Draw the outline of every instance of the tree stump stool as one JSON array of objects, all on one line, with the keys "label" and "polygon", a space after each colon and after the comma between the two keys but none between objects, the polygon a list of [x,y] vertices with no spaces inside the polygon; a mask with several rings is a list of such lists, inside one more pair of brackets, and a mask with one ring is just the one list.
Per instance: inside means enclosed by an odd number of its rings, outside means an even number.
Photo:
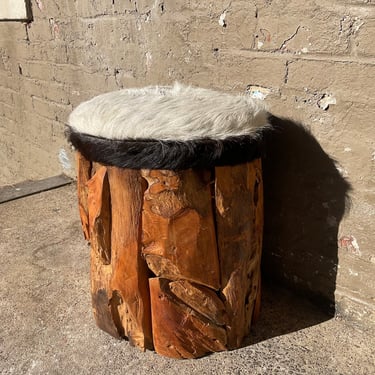
[{"label": "tree stump stool", "polygon": [[260,264],[262,243],[263,199],[261,164],[257,149],[257,142],[260,132],[267,124],[266,114],[260,104],[245,96],[232,96],[205,89],[186,87],[177,84],[172,87],[149,87],[142,89],[128,89],[101,95],[79,105],[69,117],[69,139],[77,150],[78,200],[83,233],[91,245],[91,288],[94,316],[99,327],[115,337],[124,337],[142,350],[154,348],[157,353],[176,358],[196,358],[212,352],[238,348],[249,331],[252,320],[258,315],[260,306]]}]

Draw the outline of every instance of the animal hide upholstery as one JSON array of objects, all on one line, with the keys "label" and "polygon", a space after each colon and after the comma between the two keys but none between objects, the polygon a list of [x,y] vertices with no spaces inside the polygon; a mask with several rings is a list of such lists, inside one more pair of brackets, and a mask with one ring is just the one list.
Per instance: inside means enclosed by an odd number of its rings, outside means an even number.
[{"label": "animal hide upholstery", "polygon": [[168,169],[175,170],[196,167],[210,167],[214,165],[230,165],[249,161],[258,156],[257,143],[262,130],[267,127],[267,113],[261,103],[246,96],[235,96],[206,89],[190,87],[177,84],[171,87],[148,87],[140,89],[127,89],[104,94],[82,103],[72,112],[69,118],[68,136],[71,142],[87,159],[125,168]]}]

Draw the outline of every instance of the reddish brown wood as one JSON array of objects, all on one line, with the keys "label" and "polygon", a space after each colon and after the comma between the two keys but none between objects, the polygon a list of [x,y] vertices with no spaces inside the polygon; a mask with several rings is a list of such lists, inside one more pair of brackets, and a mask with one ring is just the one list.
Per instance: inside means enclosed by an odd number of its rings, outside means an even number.
[{"label": "reddish brown wood", "polygon": [[111,285],[112,269],[112,265],[104,265],[100,256],[97,252],[92,250],[91,253],[91,288],[92,306],[95,320],[98,327],[117,338],[124,337],[124,333],[117,309],[117,295],[113,301],[112,298],[112,290]]},{"label": "reddish brown wood", "polygon": [[258,320],[260,316],[261,306],[262,287],[261,284],[261,272],[259,272],[259,276],[258,283],[257,293],[255,301],[253,314],[252,318],[251,323],[255,324]]},{"label": "reddish brown wood", "polygon": [[143,251],[148,265],[155,275],[173,280],[183,278],[218,290],[220,285],[219,267],[215,233],[214,220],[212,209],[210,185],[210,172],[206,171],[199,174],[191,170],[179,172],[168,171],[142,170],[142,176],[148,181],[148,188],[145,192],[144,199],[142,222],[143,236],[142,235]]},{"label": "reddish brown wood", "polygon": [[169,283],[169,287],[172,294],[198,313],[202,315],[212,322],[219,326],[224,326],[229,323],[224,303],[212,289],[192,283],[186,280],[177,280]]},{"label": "reddish brown wood", "polygon": [[109,167],[108,169],[112,212],[111,210],[112,226],[111,245],[112,255],[111,259],[112,271],[111,287],[114,300],[114,308],[123,328],[123,332],[132,344],[143,350],[152,347],[152,339],[148,279],[149,273],[146,263],[141,254],[141,217],[144,187],[139,171]]},{"label": "reddish brown wood", "polygon": [[218,167],[213,170],[187,170],[178,172],[161,170],[133,170],[102,166],[97,163],[91,163],[78,154],[78,189],[80,210],[83,227],[91,241],[91,285],[94,314],[99,327],[116,337],[128,337],[131,343],[143,350],[155,346],[157,353],[176,358],[195,358],[211,352],[240,347],[244,336],[248,334],[251,321],[259,315],[260,301],[260,261],[262,241],[263,211],[263,199],[260,161],[229,167]]},{"label": "reddish brown wood", "polygon": [[83,233],[86,240],[89,240],[89,228],[88,209],[87,196],[88,198],[87,183],[90,178],[91,172],[91,162],[82,156],[84,155],[77,151],[76,154],[77,183],[78,201],[78,205],[81,222],[82,228]]},{"label": "reddish brown wood", "polygon": [[88,194],[81,200],[87,204],[88,230],[91,243],[91,288],[94,316],[99,327],[115,337],[127,337],[131,343],[141,349],[152,348],[150,305],[148,285],[149,271],[145,262],[141,255],[140,242],[141,230],[140,226],[144,187],[143,180],[137,171],[108,168],[95,163],[95,169],[80,156],[81,175],[85,178],[81,180],[80,187],[84,183],[85,188],[80,190],[82,195]]},{"label": "reddish brown wood", "polygon": [[[95,174],[91,165],[87,171],[86,176],[94,174],[86,183],[86,187],[87,195],[86,199],[88,206],[89,230],[91,245],[91,290],[93,311],[96,322],[99,327],[113,336],[118,337],[123,336],[123,330],[118,318],[113,308],[111,283],[112,273],[112,267],[110,263],[111,255],[110,234],[111,226],[111,219],[108,176],[106,167],[101,167]],[[86,162],[81,165],[88,165]]]},{"label": "reddish brown wood", "polygon": [[92,250],[96,252],[100,257],[103,264],[110,264],[111,256],[111,215],[110,196],[108,179],[107,168],[102,166],[87,183],[88,193],[88,212],[90,220],[89,223],[89,233]]},{"label": "reddish brown wood", "polygon": [[225,329],[213,323],[174,296],[170,289],[170,284],[167,279],[153,278],[150,281],[150,287],[152,310],[153,335],[155,350],[160,354],[174,358],[197,358],[211,352],[226,350],[226,343],[227,337]]},{"label": "reddish brown wood", "polygon": [[228,333],[228,348],[235,348],[240,346],[243,339],[249,332],[259,280],[263,217],[262,209],[263,198],[260,160],[252,163],[228,167],[217,167],[215,171],[216,180],[215,185],[215,197],[217,212],[216,221],[221,270],[222,290],[230,322],[227,327]]},{"label": "reddish brown wood", "polygon": [[[258,266],[256,267],[255,271],[257,275],[258,283],[258,287],[256,291],[254,310],[252,321],[254,323],[259,319],[261,306],[262,287],[261,286],[262,279],[261,278],[261,270],[260,263],[262,251],[263,243],[264,210],[263,178],[262,173],[262,166],[261,159],[256,159],[252,164],[251,162],[249,166],[254,172],[248,176],[253,179],[254,187],[254,203],[256,207],[255,214],[254,237],[256,240],[256,250],[259,260]],[[256,283],[256,278],[253,282]]]}]

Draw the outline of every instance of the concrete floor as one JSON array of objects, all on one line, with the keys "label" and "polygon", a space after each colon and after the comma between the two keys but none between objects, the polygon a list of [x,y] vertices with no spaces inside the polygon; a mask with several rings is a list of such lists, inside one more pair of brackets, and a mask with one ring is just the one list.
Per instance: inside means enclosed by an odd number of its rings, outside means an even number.
[{"label": "concrete floor", "polygon": [[162,357],[150,351],[143,353],[132,347],[125,341],[118,341],[96,328],[91,312],[89,290],[89,249],[82,238],[76,205],[75,184],[13,201],[0,205],[0,276],[0,374],[7,374],[222,374],[344,374],[375,374],[374,335],[350,324],[326,316],[309,303],[278,287],[266,284],[264,288],[262,315],[243,349],[219,353],[195,360],[175,360]]}]

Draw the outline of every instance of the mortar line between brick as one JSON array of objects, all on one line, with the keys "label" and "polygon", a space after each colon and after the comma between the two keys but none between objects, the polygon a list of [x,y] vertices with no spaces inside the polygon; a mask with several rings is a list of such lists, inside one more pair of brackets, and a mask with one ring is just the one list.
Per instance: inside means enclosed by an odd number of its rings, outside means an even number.
[{"label": "mortar line between brick", "polygon": [[235,50],[227,49],[228,50],[222,49],[221,52],[222,55],[240,55],[247,56],[255,58],[263,58],[267,59],[271,58],[281,60],[289,60],[320,61],[324,61],[334,63],[338,62],[345,63],[353,63],[367,65],[375,65],[374,59],[369,57],[370,58],[358,58],[352,57],[349,59],[341,56],[335,55],[318,55],[314,54],[306,55],[297,55],[290,53],[286,53],[275,51],[264,51],[244,49]]},{"label": "mortar line between brick", "polygon": [[0,104],[9,108],[9,109],[14,108],[14,104],[9,104],[4,102],[0,100]]},{"label": "mortar line between brick", "polygon": [[43,65],[53,67],[63,68],[68,67],[75,69],[78,71],[80,71],[91,74],[96,73],[98,73],[98,70],[91,70],[89,69],[85,66],[72,63],[61,63],[55,62],[51,60],[46,60],[36,59],[32,60],[28,59],[19,59],[19,60],[27,63],[31,63],[31,65],[35,64],[39,65]]},{"label": "mortar line between brick", "polygon": [[19,91],[9,87],[3,86],[0,84],[0,90],[7,91],[9,92],[10,90],[10,94],[18,94],[21,92]]}]

